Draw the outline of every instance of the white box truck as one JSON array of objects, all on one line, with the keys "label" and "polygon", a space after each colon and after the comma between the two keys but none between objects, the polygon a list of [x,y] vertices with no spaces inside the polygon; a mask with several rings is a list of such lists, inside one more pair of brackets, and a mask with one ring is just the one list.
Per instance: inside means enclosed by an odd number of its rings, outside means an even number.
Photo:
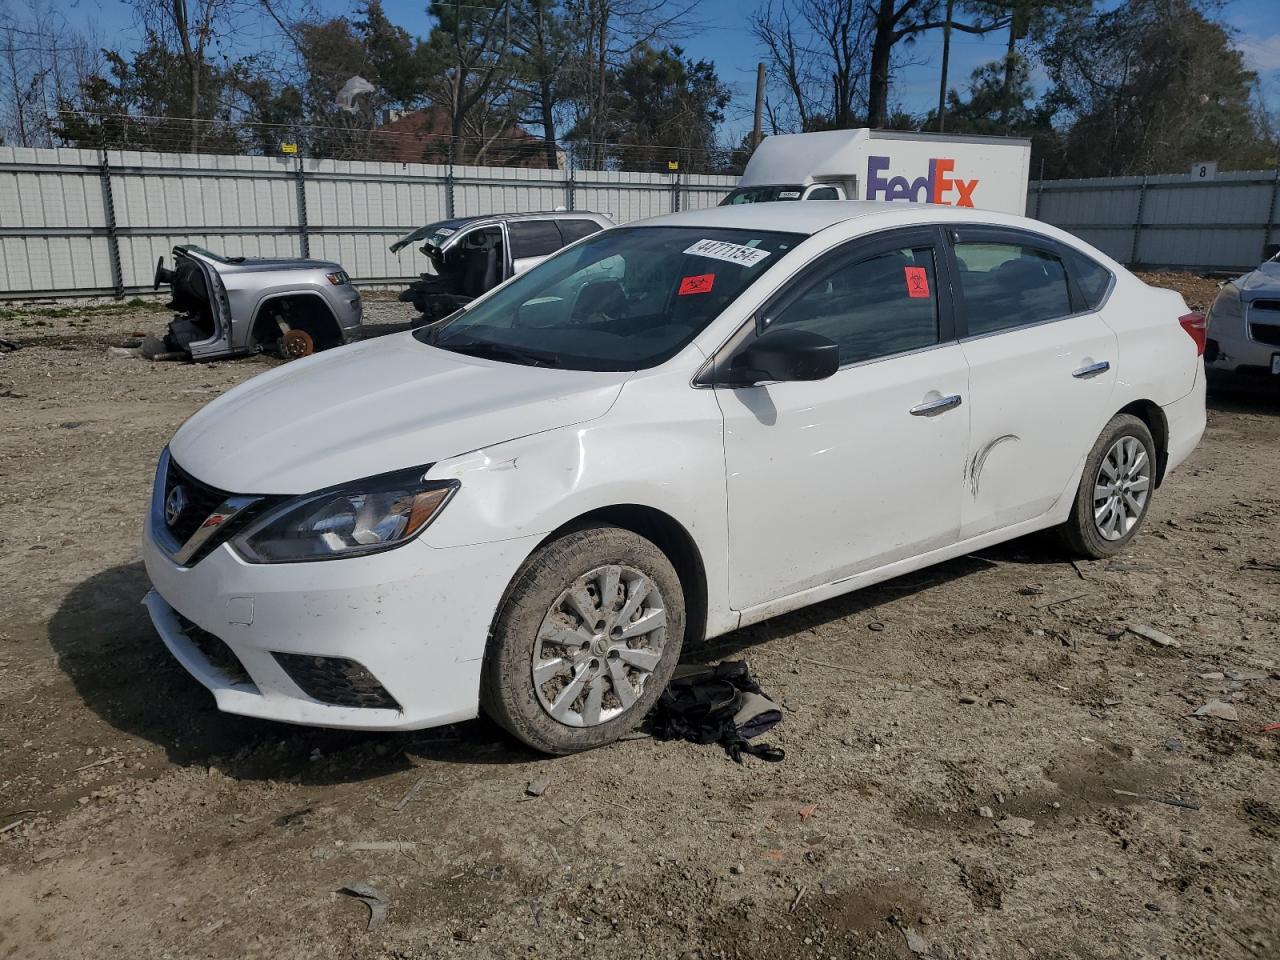
[{"label": "white box truck", "polygon": [[1030,140],[981,136],[957,136],[862,129],[771,136],[762,141],[751,157],[738,187],[725,197],[721,205],[755,202],[856,199],[938,203],[1025,215],[1030,158]]}]

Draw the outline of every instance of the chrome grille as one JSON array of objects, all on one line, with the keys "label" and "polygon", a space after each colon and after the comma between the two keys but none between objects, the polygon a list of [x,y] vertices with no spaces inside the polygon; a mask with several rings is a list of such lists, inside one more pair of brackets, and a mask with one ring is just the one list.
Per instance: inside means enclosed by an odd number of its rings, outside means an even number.
[{"label": "chrome grille", "polygon": [[[153,527],[160,527],[158,540],[174,560],[184,566],[193,566],[287,498],[282,496],[257,496],[232,494],[202,482],[180,467],[167,453],[167,462],[162,490],[157,491],[159,498],[152,508]],[[171,499],[178,488],[182,494],[177,500]],[[224,515],[214,518],[216,512]]]}]

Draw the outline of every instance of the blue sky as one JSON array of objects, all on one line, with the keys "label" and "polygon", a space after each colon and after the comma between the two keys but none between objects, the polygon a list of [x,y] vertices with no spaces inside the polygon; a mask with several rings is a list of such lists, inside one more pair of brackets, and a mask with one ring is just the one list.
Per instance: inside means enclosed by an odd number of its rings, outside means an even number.
[{"label": "blue sky", "polygon": [[[701,0],[686,39],[680,41],[688,56],[714,61],[722,79],[733,88],[735,96],[721,134],[733,143],[750,127],[755,68],[760,54],[748,30],[746,18],[757,0]],[[1280,110],[1280,18],[1276,15],[1280,0],[1226,0],[1222,16],[1237,32],[1237,41],[1251,67],[1259,72],[1270,108]],[[910,51],[911,64],[901,69],[891,95],[909,112],[922,113],[936,105],[941,35],[936,31],[918,42]],[[102,38],[128,46],[136,43],[140,33],[124,0],[69,0],[64,7],[70,20],[94,24]],[[1005,37],[997,34],[984,38],[953,33],[950,84],[962,87],[974,67],[1001,55]],[[425,12],[426,0],[383,0],[390,18],[418,37],[428,32],[430,21]],[[351,11],[356,0],[313,0],[322,11],[336,15]],[[270,26],[264,21],[260,32],[267,33]],[[251,45],[253,29],[245,39]]]}]

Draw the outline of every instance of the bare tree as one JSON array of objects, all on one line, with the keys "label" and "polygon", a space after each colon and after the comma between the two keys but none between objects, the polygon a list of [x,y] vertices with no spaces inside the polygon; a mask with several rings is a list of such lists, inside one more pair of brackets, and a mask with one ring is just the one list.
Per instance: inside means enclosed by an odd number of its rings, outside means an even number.
[{"label": "bare tree", "polygon": [[60,10],[45,0],[30,0],[22,14],[16,14],[7,7],[0,7],[0,136],[22,146],[45,146],[53,143],[52,117],[77,81],[79,67],[87,61],[87,40],[70,28]]},{"label": "bare tree", "polygon": [[604,148],[605,133],[610,126],[611,78],[643,45],[672,44],[696,32],[700,25],[696,19],[698,0],[569,0],[565,6],[569,16],[578,27],[577,48],[568,65],[575,93],[572,99],[573,128],[585,143],[583,160],[593,166],[604,166],[610,153]]},{"label": "bare tree", "polygon": [[202,85],[209,70],[208,54],[214,42],[231,34],[237,8],[243,6],[244,0],[131,0],[136,16],[144,29],[158,37],[180,57],[183,67],[188,107],[188,116],[191,120],[188,145],[191,152],[198,152],[201,140],[201,126],[194,120],[209,119],[204,108]]},{"label": "bare tree", "polygon": [[797,19],[792,16],[785,0],[781,0],[776,11],[771,0],[754,14],[750,26],[751,32],[767,52],[766,69],[770,78],[785,89],[790,99],[789,105],[794,112],[794,122],[789,124],[779,116],[783,109],[774,101],[768,99],[766,109],[775,134],[779,126],[795,126],[802,130],[809,128],[811,119],[819,109],[820,89],[821,83],[807,40],[798,38],[796,30]]},{"label": "bare tree", "polygon": [[888,102],[892,76],[895,47],[900,43],[913,41],[926,32],[942,28],[973,34],[984,34],[1009,25],[1010,14],[990,16],[977,22],[961,22],[938,13],[943,0],[868,0],[872,7],[873,26],[871,41],[867,122],[870,127],[883,127],[888,117]]}]

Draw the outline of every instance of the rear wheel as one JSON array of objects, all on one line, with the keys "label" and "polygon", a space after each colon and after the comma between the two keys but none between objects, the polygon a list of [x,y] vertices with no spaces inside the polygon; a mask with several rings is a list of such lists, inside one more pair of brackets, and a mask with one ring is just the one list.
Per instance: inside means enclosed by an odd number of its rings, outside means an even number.
[{"label": "rear wheel", "polygon": [[685,603],[680,581],[670,561],[651,541],[621,528],[602,526],[575,531],[539,549],[518,572],[500,612],[485,660],[481,700],[487,712],[518,739],[546,753],[565,754],[608,744],[640,723],[667,684],[679,656],[685,625]]},{"label": "rear wheel", "polygon": [[1098,559],[1116,555],[1136,536],[1149,510],[1156,477],[1156,454],[1154,441],[1146,424],[1137,417],[1127,414],[1117,414],[1107,425],[1095,443],[1086,462],[1070,517],[1059,530],[1071,550],[1088,557]]}]

